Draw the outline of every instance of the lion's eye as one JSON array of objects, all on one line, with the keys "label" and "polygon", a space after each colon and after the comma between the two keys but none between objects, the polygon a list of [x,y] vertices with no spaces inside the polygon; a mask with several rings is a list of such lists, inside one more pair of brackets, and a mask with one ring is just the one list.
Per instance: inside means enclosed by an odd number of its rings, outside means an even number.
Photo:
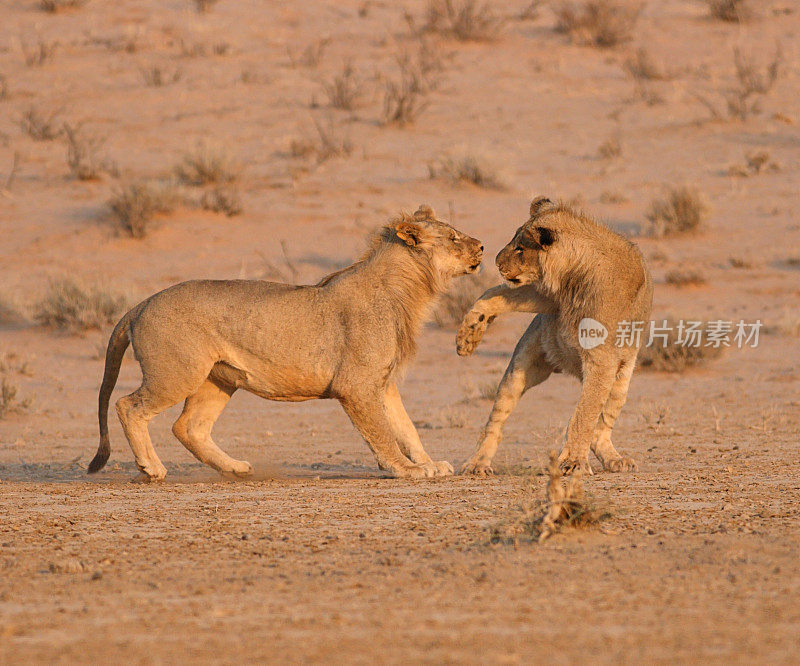
[{"label": "lion's eye", "polygon": [[516,253],[521,255],[522,253],[523,255],[524,249],[521,247],[517,247],[516,249]]}]

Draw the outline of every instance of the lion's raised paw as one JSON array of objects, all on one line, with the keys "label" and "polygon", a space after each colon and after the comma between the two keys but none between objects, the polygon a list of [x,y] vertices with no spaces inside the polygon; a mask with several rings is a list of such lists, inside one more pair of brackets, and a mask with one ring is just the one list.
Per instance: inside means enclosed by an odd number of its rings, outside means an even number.
[{"label": "lion's raised paw", "polygon": [[488,325],[491,319],[473,310],[467,313],[463,320],[456,337],[456,343],[457,353],[462,356],[466,356],[471,355],[480,343]]}]

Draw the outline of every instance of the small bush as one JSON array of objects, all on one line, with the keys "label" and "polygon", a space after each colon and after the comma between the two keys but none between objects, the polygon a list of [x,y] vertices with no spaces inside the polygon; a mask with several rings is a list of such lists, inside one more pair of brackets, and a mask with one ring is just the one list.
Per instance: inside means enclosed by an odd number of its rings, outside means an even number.
[{"label": "small bush", "polygon": [[127,301],[124,296],[111,292],[99,286],[87,286],[67,278],[52,282],[48,291],[42,300],[35,306],[34,319],[44,325],[74,331],[102,328],[116,322],[127,306]]},{"label": "small bush", "polygon": [[209,11],[217,4],[218,0],[194,0],[194,4],[196,9],[199,13],[205,13]]},{"label": "small bush", "polygon": [[40,40],[36,45],[31,46],[24,42],[22,44],[23,57],[26,65],[30,67],[36,66],[40,67],[53,59],[58,46],[58,42],[47,42]]},{"label": "small bush", "polygon": [[623,68],[636,82],[668,80],[674,77],[672,74],[665,71],[663,67],[654,61],[648,51],[644,47],[640,47],[635,51],[633,55],[626,59],[623,64]]},{"label": "small bush", "polygon": [[178,198],[172,185],[147,181],[140,181],[126,184],[113,195],[108,204],[120,227],[125,233],[134,238],[144,238],[152,228],[156,215],[169,213],[175,208]]},{"label": "small bush", "polygon": [[116,174],[116,167],[100,154],[106,139],[86,134],[80,126],[73,127],[65,123],[63,127],[63,131],[67,144],[67,162],[71,172],[77,179],[84,181],[97,180],[104,173]]},{"label": "small bush", "polygon": [[706,283],[706,277],[699,271],[691,269],[687,270],[675,269],[668,272],[665,277],[665,283],[678,287],[691,286],[698,286]]},{"label": "small bush", "polygon": [[202,195],[201,204],[203,209],[218,213],[223,213],[229,217],[233,217],[242,213],[243,208],[238,190],[229,186],[218,186],[206,192]]},{"label": "small bush", "polygon": [[682,186],[670,190],[664,198],[653,201],[646,216],[651,223],[651,235],[658,237],[700,231],[708,214],[708,208],[698,190],[689,186]]},{"label": "small bush", "polygon": [[743,22],[750,18],[753,13],[748,0],[706,0],[711,17],[728,22]]},{"label": "small bush", "polygon": [[417,69],[413,68],[408,60],[400,58],[398,62],[400,73],[399,80],[387,79],[384,83],[383,124],[394,124],[403,126],[414,122],[427,105],[424,96],[425,87],[422,82],[421,72]]},{"label": "small bush", "polygon": [[51,13],[55,13],[63,10],[79,8],[87,4],[88,0],[40,0],[40,6],[42,10]]},{"label": "small bush", "polygon": [[32,106],[24,113],[20,121],[20,125],[23,131],[36,141],[48,141],[56,139],[61,135],[63,128],[59,119],[60,111],[55,111],[49,114],[42,112]]},{"label": "small bush", "polygon": [[722,353],[723,347],[706,346],[706,333],[704,328],[699,346],[679,344],[678,339],[679,332],[676,322],[668,320],[667,325],[671,330],[667,331],[666,343],[661,339],[654,340],[650,346],[641,346],[638,356],[638,366],[645,370],[679,373],[691,367],[701,366],[711,360],[718,358]]},{"label": "small bush", "polygon": [[23,400],[18,400],[18,387],[7,376],[3,375],[0,379],[0,420],[10,413],[17,413],[26,410],[32,403],[32,398],[27,398]]},{"label": "small bush", "polygon": [[600,158],[610,160],[621,156],[622,152],[622,146],[618,137],[610,137],[601,144],[598,149],[598,155]]},{"label": "small bush", "polygon": [[349,156],[353,150],[353,145],[350,137],[339,128],[332,117],[328,116],[324,121],[316,117],[312,119],[317,136],[293,140],[290,149],[293,155],[297,157],[315,157],[318,164],[336,157]]},{"label": "small bush", "polygon": [[158,65],[150,65],[152,66],[140,68],[141,75],[145,84],[150,87],[161,87],[175,83],[181,80],[183,73],[179,68],[170,71]]},{"label": "small bush", "polygon": [[363,82],[355,70],[350,62],[347,62],[340,73],[333,77],[333,79],[322,83],[323,90],[328,99],[329,106],[343,110],[354,110],[359,104],[363,98],[364,88]]},{"label": "small bush", "polygon": [[316,40],[316,41],[306,46],[300,54],[295,54],[291,49],[287,47],[287,54],[292,67],[299,67],[316,68],[321,61],[325,51],[330,42],[330,38]]},{"label": "small bush", "polygon": [[217,184],[234,182],[238,179],[241,169],[240,165],[232,159],[225,148],[207,141],[201,141],[193,152],[185,155],[183,161],[175,169],[175,173],[182,182],[199,186],[211,184]]},{"label": "small bush", "polygon": [[777,319],[770,323],[765,325],[763,329],[766,334],[781,335],[789,337],[800,337],[800,315],[787,309]]},{"label": "small bush", "polygon": [[593,499],[584,493],[582,475],[577,474],[564,479],[558,461],[558,457],[555,451],[551,451],[549,464],[547,469],[548,479],[544,500],[535,500],[533,482],[535,477],[531,476],[527,479],[522,501],[511,517],[498,523],[491,528],[490,539],[492,543],[516,543],[521,539],[534,540],[541,542],[565,528],[584,529],[594,527],[611,516],[610,511],[597,505]]},{"label": "small bush", "polygon": [[631,40],[634,29],[641,11],[641,6],[622,4],[613,0],[587,0],[580,4],[573,2],[563,2],[556,11],[557,19],[556,30],[570,36],[574,41],[603,48],[613,47]]},{"label": "small bush", "polygon": [[7,77],[3,75],[0,75],[0,101],[8,99],[9,95],[9,86]]},{"label": "small bush", "polygon": [[452,328],[457,327],[478,298],[488,289],[499,281],[496,275],[490,275],[488,271],[484,270],[479,273],[466,275],[455,280],[451,288],[440,297],[432,316],[434,323],[441,328]]},{"label": "small bush", "polygon": [[429,0],[426,11],[425,22],[418,32],[435,32],[449,35],[461,41],[490,41],[497,38],[505,23],[505,19],[497,15],[490,2],[480,2],[476,0]]},{"label": "small bush", "polygon": [[455,184],[468,183],[487,189],[503,190],[507,189],[507,184],[499,169],[489,158],[469,152],[465,152],[454,155],[446,155],[428,164],[429,174],[430,179],[443,179]]},{"label": "small bush", "polygon": [[780,48],[776,49],[775,56],[762,69],[752,56],[745,54],[737,47],[734,51],[734,60],[736,71],[737,85],[725,94],[729,116],[742,120],[759,111],[761,98],[769,93],[774,86],[778,79],[783,58]]}]

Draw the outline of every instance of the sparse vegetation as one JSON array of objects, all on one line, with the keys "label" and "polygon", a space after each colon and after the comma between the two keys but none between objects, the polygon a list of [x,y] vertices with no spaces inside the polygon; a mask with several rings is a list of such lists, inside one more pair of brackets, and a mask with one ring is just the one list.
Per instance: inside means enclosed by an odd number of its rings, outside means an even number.
[{"label": "sparse vegetation", "polygon": [[341,72],[333,77],[330,81],[323,81],[322,86],[323,90],[328,99],[329,106],[343,110],[354,110],[361,102],[364,92],[364,83],[353,67],[352,63],[348,61],[344,66]]},{"label": "sparse vegetation", "polygon": [[428,164],[429,174],[430,179],[443,179],[455,184],[466,183],[489,189],[502,190],[507,189],[507,184],[497,165],[488,157],[471,152],[463,152],[456,154],[447,154]]},{"label": "sparse vegetation", "polygon": [[298,67],[317,68],[327,47],[330,43],[330,38],[323,38],[315,41],[305,47],[301,53],[297,54],[292,51],[291,48],[287,47],[287,54],[292,67]]},{"label": "sparse vegetation", "polygon": [[46,296],[35,306],[34,319],[41,324],[61,329],[76,331],[101,328],[115,323],[127,306],[127,299],[121,295],[110,291],[98,285],[91,286],[82,284],[70,278],[52,281]]},{"label": "sparse vegetation", "polygon": [[339,128],[332,117],[328,116],[324,121],[316,117],[312,118],[316,134],[314,137],[304,137],[293,139],[290,145],[290,151],[293,157],[298,157],[306,159],[315,158],[318,164],[335,157],[349,156],[353,150],[353,145],[348,135]]},{"label": "sparse vegetation", "polygon": [[415,19],[410,15],[406,13],[406,19],[412,31],[416,34],[428,32],[433,32],[451,36],[461,41],[489,41],[497,39],[506,21],[504,17],[497,15],[490,2],[480,2],[476,0],[429,0],[426,10],[424,23],[418,28]]},{"label": "sparse vegetation", "polygon": [[621,204],[626,203],[630,200],[625,194],[619,191],[606,190],[602,192],[600,196],[600,200],[602,203],[613,204]]},{"label": "sparse vegetation", "polygon": [[763,331],[768,334],[777,335],[781,335],[789,337],[800,337],[800,316],[797,312],[786,309],[778,318],[763,327]]},{"label": "sparse vegetation", "polygon": [[216,42],[210,45],[200,42],[188,43],[182,39],[180,41],[180,49],[182,57],[204,57],[208,55],[223,56],[227,54],[230,50],[230,44],[227,42]]},{"label": "sparse vegetation", "polygon": [[44,65],[53,59],[59,42],[47,42],[40,39],[36,44],[32,46],[23,41],[21,45],[24,59],[27,66],[31,67],[35,66],[39,67]]},{"label": "sparse vegetation", "polygon": [[433,312],[432,318],[435,324],[442,328],[456,327],[460,324],[464,316],[470,309],[476,300],[489,288],[498,282],[497,277],[484,270],[482,272],[465,276],[456,280],[450,290],[442,296]]},{"label": "sparse vegetation", "polygon": [[621,156],[622,152],[622,147],[620,139],[617,137],[609,137],[598,147],[598,156],[603,159],[610,160]]},{"label": "sparse vegetation", "polygon": [[229,217],[231,217],[241,214],[243,210],[240,194],[236,188],[229,186],[217,186],[203,194],[201,201],[201,205],[203,209],[219,213],[223,213]]},{"label": "sparse vegetation", "polygon": [[32,398],[28,398],[21,400],[18,399],[18,387],[10,378],[3,374],[0,378],[0,420],[2,420],[6,415],[23,411],[29,408],[32,403]]},{"label": "sparse vegetation", "polygon": [[32,105],[23,115],[20,121],[20,128],[33,139],[37,141],[48,141],[53,140],[59,137],[63,131],[63,127],[59,119],[61,111],[57,110],[50,113],[44,113]]},{"label": "sparse vegetation", "polygon": [[679,373],[691,367],[701,366],[709,361],[719,357],[724,347],[706,346],[707,328],[700,327],[701,334],[698,344],[682,344],[685,340],[680,340],[679,334],[685,339],[690,337],[685,328],[681,330],[675,321],[670,320],[666,322],[665,332],[666,340],[662,338],[655,339],[650,346],[644,346],[640,349],[637,362],[639,367],[646,370]]},{"label": "sparse vegetation", "polygon": [[651,235],[658,237],[674,235],[697,231],[701,229],[708,214],[708,208],[702,196],[696,188],[689,186],[682,186],[670,189],[664,198],[654,200],[651,204],[650,208],[646,215],[651,224]]},{"label": "sparse vegetation", "polygon": [[641,5],[624,4],[614,0],[587,0],[581,3],[564,2],[556,10],[557,20],[556,31],[569,35],[573,41],[603,48],[613,47],[631,40],[635,26],[642,9]]},{"label": "sparse vegetation", "polygon": [[761,98],[769,93],[778,79],[783,58],[781,50],[778,46],[774,57],[762,69],[752,55],[747,55],[738,48],[734,49],[734,58],[738,85],[725,95],[729,115],[743,120],[760,110]]},{"label": "sparse vegetation", "polygon": [[211,184],[231,183],[238,179],[241,169],[240,165],[234,160],[223,146],[215,144],[209,141],[201,141],[194,151],[185,155],[182,162],[175,169],[175,173],[182,182],[192,185],[201,186]]},{"label": "sparse vegetation", "polygon": [[753,13],[748,0],[706,0],[711,17],[728,22],[743,22],[751,18]]},{"label": "sparse vegetation", "polygon": [[220,0],[193,0],[195,7],[198,12],[203,13],[210,11],[217,3]]},{"label": "sparse vegetation", "polygon": [[666,72],[663,66],[655,62],[646,48],[641,47],[636,49],[633,55],[629,57],[624,61],[623,68],[628,74],[636,80],[644,80],[648,81],[657,80],[668,80],[674,77],[672,74]]},{"label": "sparse vegetation", "polygon": [[492,527],[490,539],[493,543],[516,543],[521,539],[543,541],[565,528],[586,529],[597,525],[611,516],[610,511],[597,505],[593,499],[584,493],[582,475],[574,475],[565,479],[560,469],[556,452],[551,450],[549,464],[547,469],[548,481],[543,501],[536,499],[534,485],[535,476],[528,476],[520,504],[513,512],[512,516]]},{"label": "sparse vegetation", "polygon": [[79,8],[87,4],[88,0],[40,0],[40,6],[42,10],[51,13],[55,13],[63,10]]},{"label": "sparse vegetation", "polygon": [[169,213],[175,208],[178,198],[174,188],[171,183],[161,183],[143,180],[126,184],[119,189],[108,202],[108,206],[116,219],[122,231],[134,238],[144,238],[152,228],[156,215]]},{"label": "sparse vegetation", "polygon": [[0,101],[7,99],[9,96],[9,86],[7,77],[3,75],[0,75]]},{"label": "sparse vegetation", "polygon": [[117,170],[115,165],[106,158],[102,156],[101,151],[105,143],[105,139],[85,133],[80,126],[73,127],[66,123],[63,127],[63,131],[67,144],[67,163],[72,174],[78,179],[83,181],[96,180],[104,173],[116,174]]},{"label": "sparse vegetation", "polygon": [[489,379],[481,383],[477,388],[479,397],[484,400],[494,401],[497,395],[499,384],[499,380]]},{"label": "sparse vegetation", "polygon": [[150,87],[161,87],[175,83],[181,80],[183,73],[181,69],[177,68],[170,71],[159,65],[153,65],[146,67],[142,67],[140,70],[142,78],[145,84]]},{"label": "sparse vegetation", "polygon": [[772,160],[768,152],[764,151],[756,151],[745,154],[745,165],[736,164],[729,167],[726,173],[731,176],[747,177],[769,171],[772,172],[777,172],[781,170],[779,165]]},{"label": "sparse vegetation", "polygon": [[666,274],[665,281],[668,284],[679,287],[692,286],[699,286],[706,283],[706,278],[700,271],[693,269],[681,270],[683,269],[673,269]]}]

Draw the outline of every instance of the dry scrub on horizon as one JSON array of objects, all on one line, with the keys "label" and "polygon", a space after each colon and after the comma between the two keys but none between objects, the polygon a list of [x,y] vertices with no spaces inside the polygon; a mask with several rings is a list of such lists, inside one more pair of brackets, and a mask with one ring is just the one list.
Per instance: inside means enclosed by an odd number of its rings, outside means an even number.
[{"label": "dry scrub on horizon", "polygon": [[468,151],[463,151],[451,154],[447,153],[428,163],[429,179],[442,179],[454,184],[468,183],[482,188],[498,190],[505,190],[509,187],[500,169],[489,157]]},{"label": "dry scrub on horizon", "polygon": [[340,129],[332,116],[327,116],[325,120],[315,117],[311,117],[316,132],[315,136],[305,136],[293,139],[290,144],[289,149],[292,157],[304,159],[314,158],[318,165],[332,158],[349,156],[355,148],[348,134]]},{"label": "dry scrub on horizon", "polygon": [[646,216],[651,224],[650,232],[652,236],[657,237],[669,236],[699,231],[708,215],[708,207],[699,191],[695,188],[690,186],[682,186],[669,189],[664,198],[657,199],[652,202]]},{"label": "dry scrub on horizon", "polygon": [[57,138],[62,134],[63,128],[59,118],[61,110],[57,110],[50,113],[43,112],[31,105],[23,115],[19,122],[21,129],[35,141],[51,141]]},{"label": "dry scrub on horizon", "polygon": [[185,154],[182,162],[175,167],[175,173],[182,182],[191,185],[200,186],[235,182],[238,178],[241,170],[239,163],[231,157],[226,148],[208,141],[200,141],[192,152]]},{"label": "dry scrub on horizon", "polygon": [[384,125],[393,124],[403,126],[414,122],[419,114],[427,107],[426,95],[436,88],[438,84],[437,75],[443,68],[442,58],[437,49],[428,42],[422,41],[415,56],[403,51],[395,57],[399,76],[395,79],[387,77],[384,80],[384,95],[382,121]]},{"label": "dry scrub on horizon", "polygon": [[123,185],[112,197],[107,203],[121,230],[133,238],[144,238],[153,226],[156,214],[166,214],[172,212],[177,204],[179,198],[175,189],[171,183],[163,183],[145,180],[140,180]]},{"label": "dry scrub on horizon", "polygon": [[426,33],[436,33],[451,36],[460,41],[491,41],[497,39],[507,19],[496,14],[490,2],[480,2],[476,0],[429,0],[425,12],[424,23],[418,26],[415,18],[409,12],[404,15],[412,33],[418,35]]},{"label": "dry scrub on horizon", "polygon": [[673,269],[666,274],[665,279],[666,283],[676,287],[699,286],[706,284],[706,278],[699,270],[693,269],[681,270],[683,269]]},{"label": "dry scrub on horizon", "polygon": [[30,67],[39,67],[43,66],[54,58],[56,50],[59,46],[58,42],[48,42],[41,39],[32,47],[23,41],[21,45],[24,60],[26,65]]},{"label": "dry scrub on horizon", "polygon": [[230,218],[242,214],[243,208],[239,192],[235,187],[229,186],[217,186],[210,190],[203,193],[200,204],[203,209],[218,213],[223,213]]},{"label": "dry scrub on horizon", "polygon": [[331,79],[321,83],[324,92],[328,99],[328,106],[342,110],[352,111],[360,105],[364,96],[364,82],[353,66],[351,61],[347,61],[344,65],[341,72],[337,74]]},{"label": "dry scrub on horizon", "polygon": [[[637,360],[638,367],[645,370],[673,373],[680,373],[688,368],[701,366],[714,359],[718,358],[722,353],[723,347],[706,346],[706,329],[702,328],[703,334],[699,346],[678,344],[678,328],[675,320],[666,320],[666,326],[670,329],[666,333],[666,343],[660,338],[653,341],[651,345],[640,348]],[[692,318],[684,318],[683,321],[690,321]]]},{"label": "dry scrub on horizon", "polygon": [[706,0],[711,17],[722,21],[740,23],[752,18],[753,12],[749,0]]},{"label": "dry scrub on horizon", "polygon": [[122,295],[109,291],[98,285],[84,285],[70,278],[52,281],[46,294],[34,307],[34,320],[43,325],[76,332],[91,329],[100,329],[116,322],[127,306],[127,299]]},{"label": "dry scrub on horizon", "polygon": [[586,0],[581,3],[571,2],[563,2],[556,10],[557,22],[555,31],[569,35],[574,42],[605,48],[610,48],[631,40],[634,29],[642,10],[642,5],[634,5],[613,0]]},{"label": "dry scrub on horizon", "polygon": [[56,13],[63,10],[80,8],[87,4],[88,0],[40,0],[39,4],[41,9],[49,13]]},{"label": "dry scrub on horizon", "polygon": [[80,125],[74,126],[64,123],[63,132],[67,145],[67,163],[71,172],[78,180],[85,181],[98,180],[104,172],[115,176],[117,172],[116,166],[100,153],[105,143],[105,138],[99,137],[86,133]]},{"label": "dry scrub on horizon", "polygon": [[32,398],[30,397],[20,400],[18,398],[18,388],[16,384],[3,373],[0,377],[0,421],[7,415],[13,413],[18,413],[29,408],[32,403]]}]

